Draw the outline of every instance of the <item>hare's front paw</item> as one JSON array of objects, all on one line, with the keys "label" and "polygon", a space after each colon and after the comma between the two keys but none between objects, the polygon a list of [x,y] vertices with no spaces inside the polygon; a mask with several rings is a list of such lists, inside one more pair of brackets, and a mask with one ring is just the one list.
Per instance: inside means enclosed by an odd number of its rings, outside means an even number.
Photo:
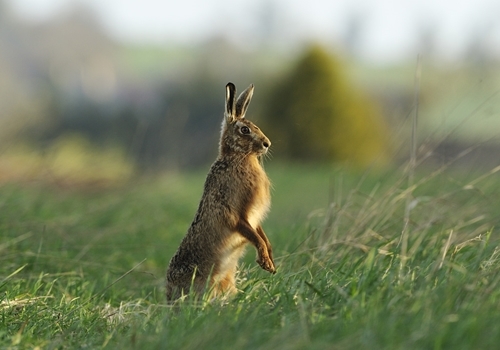
[{"label": "hare's front paw", "polygon": [[273,274],[277,272],[276,271],[274,264],[272,260],[269,256],[261,256],[257,261],[257,262],[261,267],[263,269]]}]

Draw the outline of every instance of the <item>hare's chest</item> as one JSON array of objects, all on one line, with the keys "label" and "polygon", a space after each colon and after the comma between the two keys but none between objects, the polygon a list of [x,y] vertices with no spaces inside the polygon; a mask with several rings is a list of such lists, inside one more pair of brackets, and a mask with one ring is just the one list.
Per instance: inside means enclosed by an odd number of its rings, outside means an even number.
[{"label": "hare's chest", "polygon": [[248,240],[240,234],[234,233],[229,234],[225,240],[219,255],[219,265],[218,272],[223,275],[228,271],[235,269],[239,259],[244,253]]},{"label": "hare's chest", "polygon": [[247,214],[247,221],[253,228],[257,228],[265,217],[269,211],[271,200],[270,202],[269,186],[268,182],[264,185],[257,188],[251,201]]}]

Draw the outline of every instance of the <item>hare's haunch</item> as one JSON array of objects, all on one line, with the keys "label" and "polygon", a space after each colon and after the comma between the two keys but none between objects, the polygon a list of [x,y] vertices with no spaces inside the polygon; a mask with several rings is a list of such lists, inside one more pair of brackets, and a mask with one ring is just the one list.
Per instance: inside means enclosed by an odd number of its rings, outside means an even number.
[{"label": "hare's haunch", "polygon": [[253,93],[254,88],[252,84],[236,99],[236,87],[230,82],[226,86],[225,113],[221,133],[218,157],[211,167],[205,182],[203,194],[195,217],[176,253],[171,260],[166,275],[166,296],[169,301],[173,301],[191,292],[201,295],[207,288],[213,297],[236,292],[235,279],[238,262],[249,242],[257,249],[257,263],[265,270],[275,274],[275,269],[270,242],[260,224],[270,209],[270,182],[259,160],[269,149],[271,142],[256,125],[244,118]]}]

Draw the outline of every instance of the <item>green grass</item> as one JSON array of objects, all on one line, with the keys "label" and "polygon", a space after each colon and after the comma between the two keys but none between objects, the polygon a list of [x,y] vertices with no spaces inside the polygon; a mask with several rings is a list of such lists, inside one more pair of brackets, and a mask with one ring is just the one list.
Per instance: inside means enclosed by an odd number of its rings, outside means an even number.
[{"label": "green grass", "polygon": [[[404,176],[396,172],[375,175],[355,174],[327,167],[276,165],[268,170],[274,183],[273,209],[263,226],[274,245],[278,273],[272,276],[256,267],[254,249],[249,249],[241,267],[239,286],[241,293],[226,303],[185,303],[176,308],[167,307],[164,297],[164,270],[193,217],[201,193],[204,173],[166,175],[160,178],[138,180],[118,189],[89,191],[47,188],[40,185],[4,185],[0,187],[0,348],[21,349],[44,348],[140,348],[223,349],[227,348],[292,349],[368,348],[373,349],[448,349],[495,348],[500,342],[500,250],[498,229],[500,205],[498,174],[468,175],[444,171],[437,174],[422,172],[411,192],[407,190]],[[406,254],[402,256],[401,234],[405,220],[405,206],[409,193],[412,197]]]}]

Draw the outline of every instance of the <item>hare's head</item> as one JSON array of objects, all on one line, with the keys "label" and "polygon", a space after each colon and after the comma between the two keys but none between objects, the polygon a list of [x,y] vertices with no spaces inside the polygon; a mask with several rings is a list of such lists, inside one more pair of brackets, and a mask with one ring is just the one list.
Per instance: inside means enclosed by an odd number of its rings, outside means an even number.
[{"label": "hare's head", "polygon": [[222,127],[220,145],[220,152],[222,155],[239,154],[244,155],[255,154],[259,156],[265,154],[268,150],[271,144],[270,140],[263,133],[255,124],[245,119],[246,112],[253,94],[254,86],[252,84],[235,99],[236,91],[235,85],[229,82],[226,86],[226,96],[225,113]]}]

